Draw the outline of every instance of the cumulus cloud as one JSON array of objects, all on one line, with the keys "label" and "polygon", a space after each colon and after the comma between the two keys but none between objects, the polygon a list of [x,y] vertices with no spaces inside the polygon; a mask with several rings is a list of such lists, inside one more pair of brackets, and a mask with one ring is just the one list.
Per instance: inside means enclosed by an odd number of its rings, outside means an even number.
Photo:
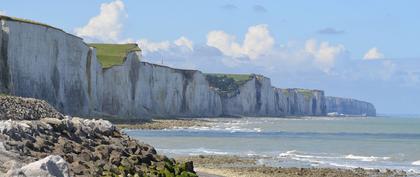
[{"label": "cumulus cloud", "polygon": [[207,35],[207,40],[206,44],[194,45],[193,41],[183,36],[173,41],[151,41],[146,39],[142,39],[137,41],[125,41],[128,42],[137,42],[142,50],[147,61],[161,63],[163,58],[165,58],[165,64],[175,67],[189,67],[186,69],[206,69],[211,68],[216,69],[227,70],[235,68],[239,71],[250,71],[255,72],[256,68],[260,69],[257,71],[266,72],[270,71],[274,73],[285,72],[319,72],[331,74],[332,69],[341,61],[345,61],[340,58],[346,58],[346,50],[344,46],[340,44],[335,45],[324,41],[319,42],[313,39],[307,40],[302,43],[290,41],[284,45],[274,46],[275,42],[266,25],[250,26],[242,42],[237,42],[236,37],[220,30],[216,31],[210,31]]},{"label": "cumulus cloud", "polygon": [[119,40],[119,36],[123,26],[122,21],[128,16],[125,12],[125,6],[122,0],[116,0],[109,3],[105,3],[101,4],[100,10],[100,14],[90,19],[88,23],[84,27],[76,28],[75,31],[76,35],[87,39],[92,41],[103,42],[115,42]]},{"label": "cumulus cloud", "polygon": [[372,48],[365,54],[363,59],[367,60],[371,60],[380,59],[384,58],[384,55],[375,47],[373,48]]},{"label": "cumulus cloud", "polygon": [[142,50],[144,52],[156,52],[162,50],[168,50],[170,46],[170,42],[168,41],[156,42],[150,41],[146,39],[142,39],[138,41],[137,42],[139,46]]},{"label": "cumulus cloud", "polygon": [[325,28],[318,31],[319,34],[331,35],[344,34],[345,32],[344,30],[334,29],[336,28],[327,27],[329,28]]},{"label": "cumulus cloud", "polygon": [[221,30],[216,31],[212,31],[207,34],[207,45],[219,49],[224,55],[236,58],[243,57],[247,57],[252,60],[256,59],[260,56],[264,55],[271,51],[274,44],[274,40],[269,31],[266,25],[258,25],[249,27],[248,31],[245,36],[245,39],[242,44],[237,43],[235,35],[230,35]]},{"label": "cumulus cloud", "polygon": [[317,40],[311,39],[306,41],[304,51],[313,56],[314,60],[321,68],[324,72],[329,72],[329,71],[334,65],[336,58],[341,54],[345,52],[345,49],[343,45],[331,45],[327,42],[322,42],[318,44]]},{"label": "cumulus cloud", "polygon": [[180,37],[172,42],[165,40],[167,41],[154,42],[156,41],[151,41],[147,39],[141,39],[137,41],[129,40],[124,41],[124,43],[137,43],[144,53],[150,53],[164,51],[168,51],[173,49],[185,51],[184,48],[188,51],[192,51],[194,50],[194,46],[192,41],[187,38],[183,36]]},{"label": "cumulus cloud", "polygon": [[260,5],[254,5],[253,8],[254,12],[260,13],[264,13],[268,11],[267,10],[264,6]]},{"label": "cumulus cloud", "polygon": [[0,15],[6,15],[6,12],[1,10],[0,11]]},{"label": "cumulus cloud", "polygon": [[183,36],[178,39],[174,41],[174,44],[181,47],[183,46],[191,50],[192,52],[193,48],[193,42],[185,37]]}]

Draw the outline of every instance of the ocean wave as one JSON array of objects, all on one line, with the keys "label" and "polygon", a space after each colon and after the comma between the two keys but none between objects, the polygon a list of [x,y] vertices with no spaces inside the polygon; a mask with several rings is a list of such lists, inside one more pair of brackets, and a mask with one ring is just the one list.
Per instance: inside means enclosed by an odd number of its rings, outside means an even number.
[{"label": "ocean wave", "polygon": [[383,157],[367,156],[359,156],[351,154],[348,155],[344,157],[347,159],[356,160],[370,162],[381,160],[388,160],[392,158],[390,157]]},{"label": "ocean wave", "polygon": [[301,152],[296,150],[287,151],[279,154],[277,158],[284,159],[281,161],[293,160],[301,162],[309,163],[308,165],[317,167],[320,166],[334,167],[345,168],[356,168],[361,167],[367,169],[380,168],[381,165],[386,165],[391,163],[391,157],[387,157],[365,156],[360,156],[351,154],[347,155],[334,154],[324,153],[313,153]]},{"label": "ocean wave", "polygon": [[213,149],[201,148],[195,148],[193,149],[158,149],[158,151],[160,151],[164,153],[174,154],[179,155],[227,155],[231,153],[227,152],[226,152]]},{"label": "ocean wave", "polygon": [[420,166],[420,160],[412,162],[412,165]]},{"label": "ocean wave", "polygon": [[212,131],[227,132],[234,133],[238,132],[253,133],[258,133],[262,131],[261,128],[244,128],[237,126],[194,126],[192,127],[174,127],[170,129],[163,129],[166,131],[176,130],[195,131]]}]

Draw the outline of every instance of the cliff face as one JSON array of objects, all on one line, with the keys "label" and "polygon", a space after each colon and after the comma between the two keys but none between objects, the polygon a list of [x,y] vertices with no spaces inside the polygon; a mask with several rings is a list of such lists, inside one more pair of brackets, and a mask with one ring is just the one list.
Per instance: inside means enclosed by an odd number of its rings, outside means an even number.
[{"label": "cliff face", "polygon": [[86,72],[86,66],[89,49],[82,39],[66,34],[59,30],[44,26],[15,21],[1,20],[2,27],[1,46],[1,89],[12,94],[26,97],[41,98],[47,101],[57,108],[67,114],[80,115],[85,115],[89,113],[89,99],[87,89],[88,81]]},{"label": "cliff face", "polygon": [[2,19],[1,31],[0,91],[20,96],[44,99],[66,114],[82,116],[104,114],[128,117],[146,118],[152,116],[172,117],[179,116],[185,117],[198,116],[216,116],[222,114],[220,97],[215,91],[211,90],[203,74],[198,71],[180,70],[139,61],[139,53],[133,52],[128,54],[124,63],[104,70],[96,58],[95,49],[88,47],[80,38],[67,34],[60,30],[46,26]]},{"label": "cliff face", "polygon": [[276,88],[275,91],[275,99],[276,107],[279,111],[283,112],[287,115],[314,115],[318,116],[322,115],[326,115],[326,109],[324,91],[317,90],[297,89],[280,89]]},{"label": "cliff face", "polygon": [[327,112],[330,113],[335,113],[347,115],[359,115],[376,116],[376,110],[373,104],[366,102],[348,98],[330,97],[326,97]]},{"label": "cliff face", "polygon": [[238,115],[261,116],[285,116],[326,115],[324,93],[325,92],[317,90],[295,89],[281,89],[272,87],[270,79],[263,76],[255,75],[251,79],[244,84],[240,86],[238,90],[221,96],[223,106],[222,106],[224,115]]},{"label": "cliff face", "polygon": [[221,115],[221,105],[220,98],[208,85],[202,73],[198,71],[188,70],[179,70],[143,62],[139,62],[138,54],[130,53],[127,57],[127,59],[123,65],[114,67],[104,70],[100,77],[102,80],[102,85],[95,87],[102,88],[102,95],[97,96],[102,100],[97,102],[101,104],[98,109],[105,113],[113,115],[122,115],[132,117],[138,117],[138,115],[160,117],[173,117],[212,116]]},{"label": "cliff face", "polygon": [[256,75],[236,86],[233,91],[221,93],[209,83],[208,78],[203,73],[193,70],[181,70],[139,61],[140,53],[136,52],[128,53],[123,64],[104,69],[96,57],[96,51],[85,44],[81,38],[68,34],[61,30],[48,26],[12,20],[1,17],[0,34],[0,92],[20,96],[36,98],[45,100],[63,113],[76,116],[92,116],[105,115],[135,118],[166,117],[214,117],[224,115],[263,116],[314,115],[326,115],[324,92],[316,90],[288,89],[273,88],[269,78]]}]

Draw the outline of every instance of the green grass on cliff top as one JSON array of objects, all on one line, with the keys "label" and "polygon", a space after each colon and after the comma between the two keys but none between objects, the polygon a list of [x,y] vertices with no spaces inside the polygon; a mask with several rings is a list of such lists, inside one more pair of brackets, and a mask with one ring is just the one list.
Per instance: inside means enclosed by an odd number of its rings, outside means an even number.
[{"label": "green grass on cliff top", "polygon": [[93,43],[91,44],[87,44],[90,46],[96,48],[96,53],[97,57],[103,68],[108,68],[115,65],[121,65],[124,61],[124,59],[129,52],[136,51],[141,51],[137,44],[105,44]]},{"label": "green grass on cliff top", "polygon": [[206,73],[205,75],[215,76],[220,77],[224,77],[224,76],[228,78],[231,78],[235,80],[235,82],[244,82],[252,79],[252,74],[229,74],[213,73]]}]

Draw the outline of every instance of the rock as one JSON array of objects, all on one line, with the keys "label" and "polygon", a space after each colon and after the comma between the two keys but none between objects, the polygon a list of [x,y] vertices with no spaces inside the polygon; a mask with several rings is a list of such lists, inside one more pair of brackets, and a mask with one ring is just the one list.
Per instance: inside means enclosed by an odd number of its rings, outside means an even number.
[{"label": "rock", "polygon": [[62,158],[59,156],[51,155],[43,159],[36,161],[17,169],[11,169],[11,170],[7,172],[6,176],[14,177],[21,176],[26,176],[53,177],[68,177],[70,176],[67,162]]},{"label": "rock", "polygon": [[41,118],[49,117],[54,118],[63,118],[63,115],[57,111],[51,106],[47,102],[35,99],[30,98],[26,98],[7,96],[0,96],[0,120],[9,120],[7,119],[16,120],[38,120]]},{"label": "rock", "polygon": [[[156,150],[151,146],[140,142],[127,136],[108,121],[102,120],[75,118],[66,116],[57,118],[42,118],[34,120],[0,120],[0,163],[0,174],[7,172],[9,176],[29,175],[30,176],[65,176],[72,175],[93,176],[110,175],[145,176],[175,174],[174,170],[176,162],[162,155],[157,154]],[[190,173],[193,169],[192,164],[183,164],[183,166],[178,168],[178,172],[189,171]],[[16,102],[14,107],[21,108],[20,104],[29,104],[23,110],[32,108],[30,104],[37,104],[36,99],[30,103],[24,102]],[[41,115],[53,114],[55,110],[49,110],[51,113],[46,112]],[[17,162],[15,166],[7,161],[13,162]],[[34,159],[42,159],[37,161]]]}]

